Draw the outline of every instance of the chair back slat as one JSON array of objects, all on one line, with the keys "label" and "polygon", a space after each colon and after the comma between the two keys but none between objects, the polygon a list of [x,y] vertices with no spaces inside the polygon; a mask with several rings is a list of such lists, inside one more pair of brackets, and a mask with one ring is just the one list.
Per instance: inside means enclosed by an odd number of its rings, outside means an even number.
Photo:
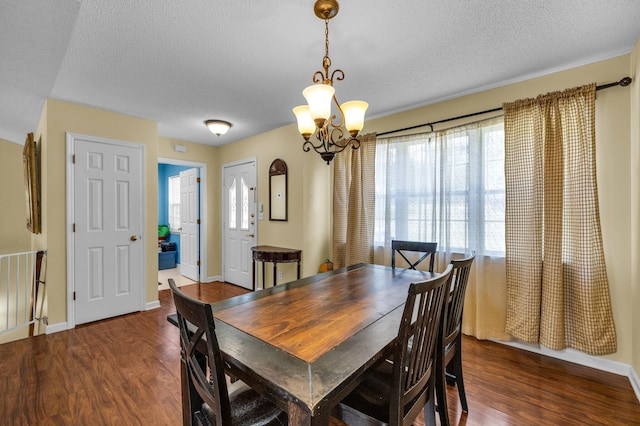
[{"label": "chair back slat", "polygon": [[[396,252],[405,260],[408,265],[408,269],[416,269],[416,266],[429,257],[429,264],[428,271],[433,272],[434,267],[435,255],[437,248],[437,242],[420,242],[414,241],[392,240],[392,267],[396,268]],[[411,260],[407,257],[406,252],[413,252],[422,253],[422,256],[416,261]]]}]

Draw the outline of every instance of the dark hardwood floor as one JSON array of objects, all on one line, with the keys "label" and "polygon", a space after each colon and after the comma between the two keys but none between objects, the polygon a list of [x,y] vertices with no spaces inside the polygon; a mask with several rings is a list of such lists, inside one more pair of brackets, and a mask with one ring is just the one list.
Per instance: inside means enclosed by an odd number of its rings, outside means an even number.
[{"label": "dark hardwood floor", "polygon": [[[0,345],[0,425],[180,425],[181,421],[178,330],[166,321],[167,314],[175,312],[168,289],[159,293],[161,309],[127,315],[82,326],[72,330]],[[455,388],[449,388],[448,400],[452,425],[492,425],[640,425],[640,405],[627,378],[595,370],[486,341],[465,337],[463,343],[463,363],[470,413],[462,415]],[[244,289],[221,283],[186,285],[184,291],[203,300],[214,301],[244,293]],[[342,423],[332,420],[334,426]]]}]

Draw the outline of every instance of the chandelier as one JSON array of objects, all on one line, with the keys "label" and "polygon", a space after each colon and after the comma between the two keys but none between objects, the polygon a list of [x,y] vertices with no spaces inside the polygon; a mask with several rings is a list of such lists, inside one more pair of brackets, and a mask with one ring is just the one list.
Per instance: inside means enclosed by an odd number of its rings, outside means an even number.
[{"label": "chandelier", "polygon": [[[293,111],[297,119],[298,129],[304,139],[303,150],[308,153],[312,147],[329,165],[337,153],[341,152],[350,146],[354,149],[358,149],[360,145],[357,135],[362,130],[364,123],[364,117],[368,104],[362,101],[349,101],[340,105],[336,98],[333,83],[344,79],[344,72],[338,68],[330,74],[329,70],[331,63],[329,56],[329,20],[336,16],[339,9],[338,0],[316,0],[314,7],[314,12],[317,17],[325,21],[325,53],[322,63],[322,71],[316,71],[313,76],[314,84],[304,89],[302,93],[308,104],[295,107]],[[333,101],[339,113],[339,122],[337,116],[331,112]],[[348,132],[346,138],[343,126]],[[311,139],[313,134],[315,140]]]}]

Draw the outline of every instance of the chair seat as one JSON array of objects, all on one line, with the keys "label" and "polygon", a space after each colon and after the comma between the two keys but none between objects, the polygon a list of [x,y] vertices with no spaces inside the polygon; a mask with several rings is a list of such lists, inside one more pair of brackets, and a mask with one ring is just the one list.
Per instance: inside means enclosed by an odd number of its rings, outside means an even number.
[{"label": "chair seat", "polygon": [[[236,381],[228,387],[231,410],[232,425],[245,426],[245,425],[266,426],[283,426],[288,424],[287,415],[269,401],[259,395],[260,394],[241,381]],[[215,414],[206,403],[202,405],[202,410],[208,418],[215,418]]]}]

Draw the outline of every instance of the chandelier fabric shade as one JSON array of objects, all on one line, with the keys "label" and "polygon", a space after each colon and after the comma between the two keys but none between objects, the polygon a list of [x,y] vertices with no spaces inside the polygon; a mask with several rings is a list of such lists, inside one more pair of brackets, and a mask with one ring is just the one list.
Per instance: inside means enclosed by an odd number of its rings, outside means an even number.
[{"label": "chandelier fabric shade", "polygon": [[[306,153],[312,148],[329,164],[337,154],[350,146],[354,149],[358,149],[360,145],[357,136],[364,126],[364,116],[369,104],[363,101],[349,101],[340,105],[337,100],[333,84],[334,80],[344,80],[344,72],[338,68],[330,74],[331,59],[329,57],[329,31],[328,26],[329,20],[336,16],[339,9],[338,0],[316,0],[314,7],[314,11],[317,17],[325,21],[325,55],[323,59],[322,71],[316,71],[313,76],[314,84],[304,89],[302,93],[307,101],[307,105],[301,105],[292,109],[297,119],[298,129],[304,140],[303,149]],[[331,113],[334,104],[339,116]]]}]

